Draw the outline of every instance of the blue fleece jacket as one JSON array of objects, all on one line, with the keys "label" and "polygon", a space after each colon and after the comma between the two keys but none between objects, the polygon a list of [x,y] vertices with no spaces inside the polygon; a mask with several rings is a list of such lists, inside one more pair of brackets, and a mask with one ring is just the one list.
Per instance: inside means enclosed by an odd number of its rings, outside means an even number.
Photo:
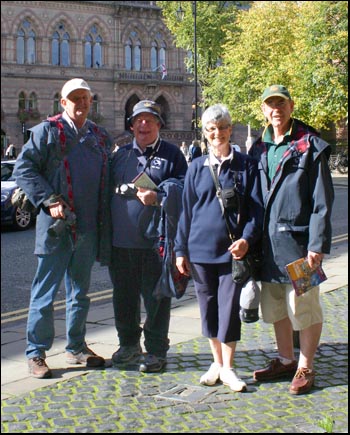
[{"label": "blue fleece jacket", "polygon": [[[183,208],[178,227],[175,243],[176,256],[187,256],[192,263],[222,263],[231,261],[231,253],[227,250],[231,243],[225,221],[216,193],[216,188],[210,172],[208,156],[201,156],[194,160],[189,167],[185,180],[183,199]],[[237,213],[229,212],[231,227],[236,239],[245,238],[251,247],[259,241],[262,233],[263,209],[260,185],[256,161],[248,156],[234,151],[234,158],[222,162],[219,176],[219,180],[222,188],[232,187],[236,181],[241,201],[241,210],[239,223],[237,223]]]}]

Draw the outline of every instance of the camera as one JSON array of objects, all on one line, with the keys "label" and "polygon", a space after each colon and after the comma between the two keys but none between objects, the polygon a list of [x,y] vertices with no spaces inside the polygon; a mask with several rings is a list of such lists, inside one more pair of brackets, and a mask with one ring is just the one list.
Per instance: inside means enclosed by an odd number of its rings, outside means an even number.
[{"label": "camera", "polygon": [[48,229],[48,233],[50,236],[58,238],[59,237],[67,230],[69,230],[76,222],[76,217],[75,213],[70,210],[68,209],[70,208],[65,208],[64,212],[65,214],[65,219],[57,219]]},{"label": "camera", "polygon": [[22,189],[18,187],[14,192],[12,196],[11,201],[12,205],[19,208],[23,211],[31,213],[34,213],[36,209],[34,205],[29,201],[29,199],[25,193]]},{"label": "camera", "polygon": [[135,197],[137,193],[138,189],[131,183],[127,183],[129,184],[123,184],[116,187],[116,193],[122,195],[122,196]]},{"label": "camera", "polygon": [[239,213],[240,209],[240,201],[239,194],[235,188],[236,187],[230,187],[232,188],[228,188],[219,190],[217,194],[219,198],[222,202],[224,208],[228,210],[232,210],[238,213]]}]

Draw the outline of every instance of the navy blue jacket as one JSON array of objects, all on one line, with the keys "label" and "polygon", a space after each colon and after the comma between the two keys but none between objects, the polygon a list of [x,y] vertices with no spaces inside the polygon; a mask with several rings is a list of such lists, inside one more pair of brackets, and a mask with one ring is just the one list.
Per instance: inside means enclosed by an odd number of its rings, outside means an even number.
[{"label": "navy blue jacket", "polygon": [[[267,151],[269,144],[260,137],[251,148],[248,153],[259,161],[259,170],[265,209],[263,242],[264,258],[264,265],[262,269],[262,280],[268,282],[290,283],[285,270],[285,265],[299,258],[307,256],[307,250],[322,253],[329,253],[331,245],[331,214],[334,195],[332,180],[327,160],[330,154],[331,148],[328,143],[319,138],[315,130],[298,120],[294,118],[290,135],[285,135],[284,142],[289,144],[287,153],[280,163],[273,180],[269,179],[268,172]],[[263,138],[271,136],[266,133]]]},{"label": "navy blue jacket", "polygon": [[[113,246],[123,248],[151,249],[154,245],[154,241],[146,232],[153,217],[154,211],[154,206],[147,206],[143,205],[136,196],[124,196],[113,192],[112,203]],[[159,148],[151,162],[150,167],[145,171],[158,186],[164,181],[171,178],[183,179],[187,170],[187,163],[185,158],[179,147],[161,139]],[[136,151],[133,147],[133,142],[121,148],[113,155],[112,168],[113,177],[112,182],[114,192],[116,187],[126,183],[130,183],[138,174],[144,170],[145,158],[142,156],[138,156]],[[159,193],[158,203],[162,198],[162,194]]]},{"label": "navy blue jacket", "polygon": [[[197,158],[190,164],[185,179],[183,198],[183,208],[178,227],[175,243],[176,256],[187,256],[192,263],[223,263],[231,261],[232,256],[228,249],[231,243],[225,222],[216,193],[216,188],[210,172],[208,156],[206,155]],[[241,199],[241,217],[237,224],[237,215],[229,211],[229,217],[232,229],[236,239],[242,238],[246,239],[252,248],[260,239],[262,232],[263,209],[257,163],[254,159],[238,152],[234,152],[234,158],[223,162],[219,176],[219,180],[222,188],[233,187],[236,177]]]},{"label": "navy blue jacket", "polygon": [[49,235],[47,230],[56,220],[52,218],[43,203],[53,194],[60,195],[69,203],[69,188],[66,171],[63,159],[67,157],[69,164],[73,198],[74,211],[77,216],[77,231],[81,233],[92,231],[98,231],[99,240],[98,257],[102,264],[108,264],[111,247],[111,233],[109,175],[111,139],[104,130],[88,119],[78,135],[63,117],[54,117],[62,124],[65,138],[65,150],[62,149],[62,142],[56,121],[44,121],[30,129],[30,137],[16,161],[14,172],[18,186],[22,188],[33,205],[40,208],[40,212],[37,218],[36,229],[35,254],[42,255],[53,253],[63,238],[67,246],[71,246],[72,241],[70,231],[63,232],[61,238],[56,238]]}]

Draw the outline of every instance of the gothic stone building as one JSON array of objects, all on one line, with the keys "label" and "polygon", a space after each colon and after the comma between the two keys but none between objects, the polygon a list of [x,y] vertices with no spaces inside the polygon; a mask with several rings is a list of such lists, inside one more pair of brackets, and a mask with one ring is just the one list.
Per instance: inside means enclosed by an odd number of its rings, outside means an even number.
[{"label": "gothic stone building", "polygon": [[65,81],[75,77],[83,77],[93,90],[93,104],[91,118],[107,128],[119,146],[125,143],[130,137],[126,120],[132,111],[132,107],[141,99],[153,99],[162,105],[165,126],[162,130],[162,137],[180,145],[182,141],[190,142],[194,138],[193,123],[194,84],[192,75],[186,69],[184,62],[186,52],[175,47],[171,36],[161,17],[161,11],[154,1],[1,1],[1,153],[8,143],[14,143],[18,152],[27,138],[27,129],[36,124],[41,120],[60,111],[60,91]]}]

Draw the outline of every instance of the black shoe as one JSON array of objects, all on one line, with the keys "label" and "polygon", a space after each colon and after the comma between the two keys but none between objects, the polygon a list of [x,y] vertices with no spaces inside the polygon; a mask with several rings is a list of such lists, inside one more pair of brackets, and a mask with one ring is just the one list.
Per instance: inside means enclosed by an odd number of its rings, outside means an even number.
[{"label": "black shoe", "polygon": [[139,358],[141,357],[142,351],[140,344],[135,344],[137,345],[125,346],[121,346],[112,356],[112,362],[115,364],[123,364],[133,362],[138,362]]},{"label": "black shoe", "polygon": [[151,373],[158,372],[162,371],[166,364],[166,360],[165,358],[161,358],[150,354],[147,354],[144,361],[140,364],[139,371],[142,372],[146,372]]}]

